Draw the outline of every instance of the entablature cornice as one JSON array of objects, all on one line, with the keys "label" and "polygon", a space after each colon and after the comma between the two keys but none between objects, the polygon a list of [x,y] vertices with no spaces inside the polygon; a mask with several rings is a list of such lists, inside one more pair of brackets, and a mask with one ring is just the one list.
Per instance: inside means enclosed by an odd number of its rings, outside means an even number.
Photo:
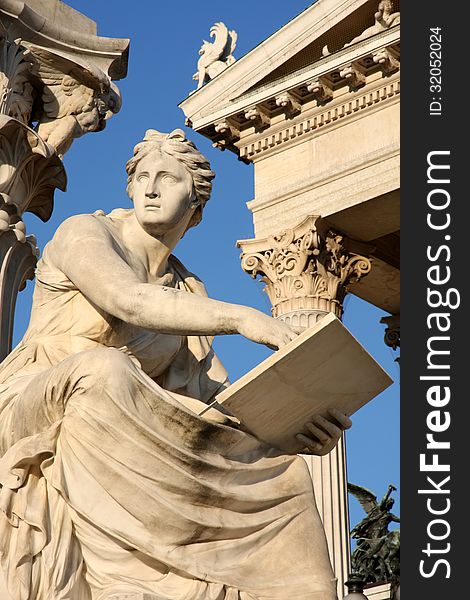
[{"label": "entablature cornice", "polygon": [[[255,154],[270,147],[269,137],[282,135],[274,145],[287,141],[291,136],[293,127],[297,136],[299,130],[306,133],[311,127],[305,123],[312,116],[315,128],[381,102],[399,93],[400,29],[396,27],[364,40],[326,57],[307,68],[244,95],[223,101],[216,108],[210,105],[200,109],[198,113],[188,116],[188,125],[213,141],[214,146],[235,152],[243,161],[250,161]],[[248,149],[254,142],[257,149]]]},{"label": "entablature cornice", "polygon": [[393,79],[380,79],[373,84],[352,93],[348,93],[325,105],[318,105],[302,111],[296,119],[290,119],[278,120],[260,134],[254,131],[248,132],[240,139],[233,139],[233,143],[236,147],[241,160],[248,161],[267,156],[279,151],[281,146],[285,149],[302,141],[305,137],[317,134],[324,134],[327,130],[341,126],[347,120],[356,118],[398,101],[400,90],[400,79],[397,77]]}]

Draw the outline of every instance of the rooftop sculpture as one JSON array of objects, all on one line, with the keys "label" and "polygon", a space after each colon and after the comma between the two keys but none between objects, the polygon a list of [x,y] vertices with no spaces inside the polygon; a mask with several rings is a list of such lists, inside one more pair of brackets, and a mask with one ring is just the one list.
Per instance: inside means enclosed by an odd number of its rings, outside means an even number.
[{"label": "rooftop sculpture", "polygon": [[193,76],[194,80],[198,81],[197,89],[201,88],[203,85],[215,77],[229,66],[234,63],[236,59],[233,55],[236,45],[238,34],[233,30],[229,31],[226,24],[219,22],[210,28],[210,37],[215,38],[213,43],[204,40],[199,52],[200,58],[198,62],[198,70]]},{"label": "rooftop sculpture", "polygon": [[[400,12],[393,12],[393,4],[392,0],[381,0],[374,16],[375,24],[367,28],[359,35],[354,38],[342,47],[345,48],[391,28],[400,23]],[[325,45],[322,51],[322,56],[328,56],[330,52],[327,45]]]}]

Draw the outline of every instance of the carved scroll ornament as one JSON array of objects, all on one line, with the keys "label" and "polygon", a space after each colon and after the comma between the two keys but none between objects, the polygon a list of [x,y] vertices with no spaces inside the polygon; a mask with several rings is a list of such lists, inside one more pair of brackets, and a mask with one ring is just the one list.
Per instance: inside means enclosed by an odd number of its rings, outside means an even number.
[{"label": "carved scroll ornament", "polygon": [[400,347],[400,315],[398,314],[396,315],[392,315],[381,318],[380,323],[386,324],[386,328],[384,334],[384,343],[395,351]]}]

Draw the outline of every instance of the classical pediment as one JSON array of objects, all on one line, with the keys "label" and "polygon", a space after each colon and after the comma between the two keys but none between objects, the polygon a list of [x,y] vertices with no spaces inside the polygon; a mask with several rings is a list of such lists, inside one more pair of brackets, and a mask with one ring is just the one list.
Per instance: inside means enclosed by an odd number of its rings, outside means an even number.
[{"label": "classical pediment", "polygon": [[282,111],[289,116],[301,110],[303,104],[316,99],[320,103],[327,101],[340,85],[360,86],[365,76],[381,69],[391,71],[398,69],[399,49],[399,0],[321,0],[312,5],[197,91],[192,93],[180,105],[191,126],[217,142],[215,133],[226,134],[228,129],[234,138],[239,130],[254,125],[264,128],[271,118]]}]

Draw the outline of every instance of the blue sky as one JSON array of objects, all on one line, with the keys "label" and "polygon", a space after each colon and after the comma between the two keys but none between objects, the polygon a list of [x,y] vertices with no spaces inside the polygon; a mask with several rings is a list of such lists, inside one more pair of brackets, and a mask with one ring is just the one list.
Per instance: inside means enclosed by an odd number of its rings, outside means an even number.
[{"label": "blue sky", "polygon": [[[177,127],[184,128],[184,115],[177,106],[195,86],[192,76],[196,69],[198,50],[203,39],[208,39],[209,29],[215,21],[222,21],[238,32],[238,44],[234,55],[239,58],[311,4],[307,1],[292,0],[288,3],[240,0],[233,2],[200,1],[196,3],[141,0],[132,3],[122,0],[68,0],[68,4],[96,21],[99,35],[131,39],[128,77],[119,83],[123,98],[123,110],[109,122],[105,131],[88,135],[76,141],[65,157],[65,164],[68,175],[68,192],[56,192],[54,216],[45,225],[32,215],[26,218],[28,233],[36,234],[41,249],[52,236],[59,223],[74,214],[131,206],[125,192],[126,180],[124,166],[134,147],[149,127],[168,132]],[[236,160],[235,155],[214,149],[209,142],[196,133],[186,131],[210,160],[217,174],[212,197],[206,208],[203,222],[183,239],[176,252],[185,265],[204,280],[211,296],[218,299],[252,306],[269,313],[270,305],[260,283],[254,281],[241,271],[236,240],[253,237],[252,219],[245,203],[253,198],[253,169]],[[381,498],[389,483],[399,484],[399,405],[398,382],[362,409],[353,418],[354,425],[347,437],[349,481],[369,487]],[[383,325],[378,324],[383,312],[350,295],[346,300],[344,323],[397,382],[400,375],[394,353],[383,344]],[[216,340],[215,345],[233,381],[269,355],[270,351],[239,336],[226,336]],[[19,341],[28,323],[32,286],[31,282],[19,298],[14,339]],[[351,523],[355,525],[364,513],[355,500],[351,505]],[[394,512],[399,513],[398,497]]]}]

